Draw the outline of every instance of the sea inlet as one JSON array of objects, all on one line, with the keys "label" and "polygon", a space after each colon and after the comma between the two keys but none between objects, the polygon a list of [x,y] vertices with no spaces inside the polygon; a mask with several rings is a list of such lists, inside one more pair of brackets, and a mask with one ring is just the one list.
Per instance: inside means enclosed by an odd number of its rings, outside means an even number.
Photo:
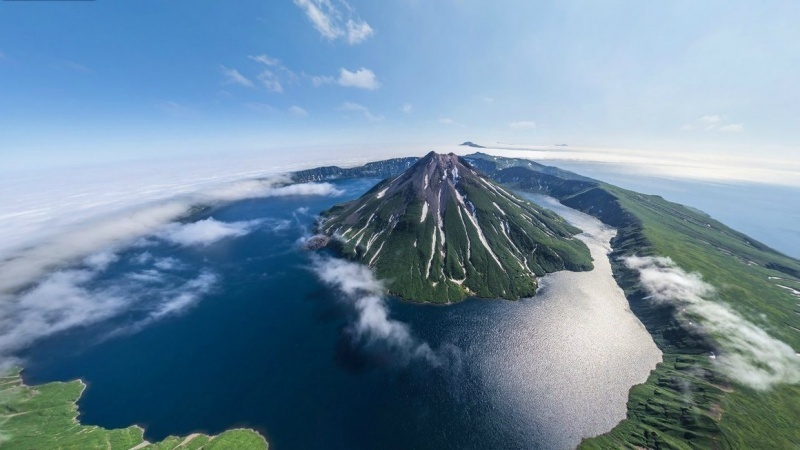
[{"label": "sea inlet", "polygon": [[[336,449],[371,448],[574,448],[582,438],[607,432],[625,417],[626,398],[631,385],[643,382],[662,356],[645,329],[630,311],[623,293],[613,280],[607,255],[614,230],[587,216],[540,195],[528,198],[556,211],[585,232],[579,236],[591,249],[596,269],[587,273],[562,272],[544,276],[538,296],[518,301],[472,299],[448,306],[417,305],[390,298],[381,300],[368,318],[353,298],[319,280],[318,267],[329,260],[297,244],[309,232],[316,214],[339,202],[360,196],[378,180],[349,180],[335,183],[345,193],[339,197],[301,196],[244,200],[203,212],[163,233],[143,239],[118,253],[113,262],[82,281],[81,289],[96,296],[111,293],[132,305],[125,312],[98,323],[49,337],[24,352],[24,380],[31,384],[80,378],[89,385],[78,404],[82,423],[112,428],[140,424],[150,441],[197,431],[216,433],[232,427],[251,427],[263,433],[273,449],[317,448]],[[179,228],[202,222],[235,231],[222,239],[197,245]],[[389,327],[386,334],[364,325],[372,319],[372,327]]]}]

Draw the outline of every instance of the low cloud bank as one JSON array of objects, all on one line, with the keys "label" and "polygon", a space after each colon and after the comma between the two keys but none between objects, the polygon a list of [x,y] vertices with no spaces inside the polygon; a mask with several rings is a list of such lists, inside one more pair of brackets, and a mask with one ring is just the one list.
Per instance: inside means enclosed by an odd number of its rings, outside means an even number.
[{"label": "low cloud bank", "polygon": [[800,356],[787,344],[772,337],[762,329],[742,316],[724,303],[708,299],[717,293],[713,286],[703,281],[699,274],[685,272],[669,258],[659,257],[634,257],[623,258],[626,266],[639,271],[641,284],[648,292],[652,301],[669,303],[678,306],[683,321],[710,335],[719,347],[721,353],[715,361],[719,368],[732,379],[758,390],[766,390],[778,384],[792,384],[800,382]]},{"label": "low cloud bank", "polygon": [[48,275],[34,287],[18,295],[0,295],[0,370],[17,363],[13,355],[39,340],[70,329],[85,327],[133,310],[139,319],[127,328],[118,329],[115,333],[127,331],[135,331],[152,322],[184,312],[193,306],[214,287],[219,277],[207,270],[202,270],[194,277],[188,278],[162,272],[156,268],[164,260],[140,255],[131,260],[137,264],[149,264],[149,268],[112,283],[106,283],[96,280],[111,263],[118,261],[118,256],[107,251],[86,258],[82,267],[74,269],[57,271]]},{"label": "low cloud bank", "polygon": [[[250,198],[304,195],[339,195],[343,192],[330,183],[310,183],[287,185],[291,180],[286,175],[268,179],[248,180],[217,185],[192,194],[184,193],[171,198],[127,208],[120,212],[117,205],[109,205],[102,208],[117,208],[117,212],[110,214],[95,214],[94,218],[82,217],[49,229],[38,224],[20,222],[15,229],[30,229],[27,243],[20,247],[21,238],[0,241],[0,294],[12,294],[31,285],[49,271],[57,269],[104,249],[112,249],[127,244],[142,236],[158,234],[163,226],[189,213],[192,207],[198,205],[210,205]],[[180,244],[192,242],[201,243],[216,236],[235,235],[235,228],[243,224],[223,225],[211,221],[177,231],[172,237]],[[86,197],[83,203],[91,204],[91,197]],[[104,197],[106,193],[96,192],[97,197]],[[139,201],[147,197],[147,193],[143,193]],[[158,196],[163,198],[165,194],[159,191]],[[37,215],[50,214],[46,210]]]},{"label": "low cloud bank", "polygon": [[442,366],[445,360],[426,343],[415,338],[406,324],[389,318],[389,311],[385,299],[386,289],[382,282],[376,279],[368,267],[352,262],[328,257],[314,256],[312,260],[312,269],[322,281],[341,292],[348,303],[354,308],[357,318],[351,325],[354,336],[359,340],[368,344],[384,346],[393,352],[398,362],[405,364],[413,360],[424,361],[436,367]]}]

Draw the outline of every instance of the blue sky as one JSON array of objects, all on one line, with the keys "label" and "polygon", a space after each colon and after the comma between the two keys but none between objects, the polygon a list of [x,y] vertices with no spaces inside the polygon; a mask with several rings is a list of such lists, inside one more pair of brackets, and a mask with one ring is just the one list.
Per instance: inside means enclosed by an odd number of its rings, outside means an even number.
[{"label": "blue sky", "polygon": [[800,3],[793,1],[556,1],[386,0],[271,0],[227,2],[175,0],[97,1],[89,2],[0,2],[0,160],[6,169],[203,154],[232,155],[256,152],[299,152],[314,146],[433,146],[464,141],[626,147],[659,153],[675,150],[722,155],[772,157],[796,161],[800,148]]}]

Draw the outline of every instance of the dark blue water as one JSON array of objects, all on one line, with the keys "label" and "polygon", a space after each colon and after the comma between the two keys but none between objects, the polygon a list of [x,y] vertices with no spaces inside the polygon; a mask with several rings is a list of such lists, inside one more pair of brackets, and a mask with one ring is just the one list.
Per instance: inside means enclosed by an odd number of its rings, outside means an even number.
[{"label": "dark blue water", "polygon": [[[573,298],[563,307],[536,299],[517,302],[472,300],[448,307],[420,306],[389,299],[390,318],[408,324],[416,341],[428,344],[443,360],[438,366],[421,359],[402,360],[389,348],[364,343],[351,335],[355,310],[338,292],[321,283],[310,269],[311,254],[299,248],[296,241],[311,227],[314,215],[333,204],[364,193],[375,179],[337,183],[347,191],[343,197],[289,197],[240,201],[192,219],[211,217],[226,222],[263,219],[262,225],[245,236],[221,240],[210,245],[183,247],[156,239],[120,252],[120,259],[90,282],[96,286],[129,284],[132,274],[158,270],[165,278],[161,286],[180,286],[204,271],[214,273],[218,281],[197,304],[180,315],[143,323],[145,304],[159,301],[159,287],[132,284],[130,295],[147,298],[114,319],[49,338],[27,351],[24,378],[28,384],[81,378],[89,385],[79,403],[81,422],[111,428],[140,424],[151,441],[198,431],[216,433],[234,427],[250,427],[262,432],[274,449],[317,448],[570,448],[583,436],[608,430],[624,415],[625,392],[634,381],[623,381],[612,396],[605,385],[592,386],[593,374],[579,364],[593,366],[619,384],[637,362],[622,364],[602,352],[603,338],[594,337],[582,347],[571,340],[598,321],[598,315]],[[614,308],[606,307],[609,327],[621,330],[620,320],[638,327],[621,298]],[[598,330],[598,336],[607,336],[611,347],[627,338]],[[651,340],[638,328],[630,347],[641,347],[635,340]],[[608,368],[591,361],[592,354],[600,355]],[[639,369],[637,377],[647,376],[648,366]],[[533,389],[539,378],[552,380]],[[154,265],[171,257],[169,267]],[[614,349],[615,357],[626,352]]]}]

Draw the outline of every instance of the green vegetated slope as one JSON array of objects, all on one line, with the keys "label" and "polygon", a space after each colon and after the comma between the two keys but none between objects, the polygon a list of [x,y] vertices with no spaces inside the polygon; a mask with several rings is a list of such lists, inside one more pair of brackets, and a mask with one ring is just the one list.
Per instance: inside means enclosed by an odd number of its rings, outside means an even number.
[{"label": "green vegetated slope", "polygon": [[584,180],[566,180],[551,173],[537,172],[524,167],[526,160],[519,161],[493,173],[497,180],[518,188],[552,195],[566,205],[588,213],[619,230],[612,244],[614,250],[611,256],[615,278],[624,289],[632,310],[645,325],[664,355],[663,359],[644,384],[631,388],[628,404],[628,417],[608,434],[583,441],[581,448],[768,448],[773,449],[800,448],[800,386],[783,384],[766,391],[758,391],[727,379],[710,363],[709,354],[715,349],[714,336],[699,335],[683,326],[678,320],[673,306],[649,302],[639,283],[638,273],[626,268],[618,258],[629,255],[669,256],[684,270],[698,273],[718,291],[717,299],[727,303],[745,318],[796,349],[800,349],[800,300],[784,287],[800,287],[800,263],[724,225],[701,212],[665,200],[661,197],[641,194],[600,182]]},{"label": "green vegetated slope", "polygon": [[357,167],[343,168],[336,166],[328,166],[293,172],[292,175],[292,180],[296,182],[312,182],[327,181],[341,179],[366,178],[385,178],[394,176],[407,169],[413,165],[419,158],[415,157],[404,157],[372,162]]},{"label": "green vegetated slope", "polygon": [[264,450],[268,448],[265,439],[255,431],[243,429],[228,430],[217,436],[194,434],[184,437],[171,436],[157,443],[144,442],[142,429],[135,426],[111,430],[93,426],[85,426],[78,423],[76,403],[85,386],[79,381],[49,383],[37,386],[27,386],[23,384],[18,369],[0,378],[0,448],[27,450],[73,449],[78,450],[108,449],[117,450],[141,449],[162,450],[182,449],[191,450],[237,449],[248,450]]},{"label": "green vegetated slope", "polygon": [[439,155],[432,152],[398,176],[384,180],[360,198],[325,211],[317,230],[335,237],[330,244],[345,257],[362,262],[374,268],[377,276],[388,281],[390,292],[408,300],[441,303],[458,301],[470,296],[513,299],[535,295],[538,276],[561,270],[589,270],[592,266],[588,247],[573,236],[580,231],[552,212],[520,199],[489,180],[456,155]]}]

